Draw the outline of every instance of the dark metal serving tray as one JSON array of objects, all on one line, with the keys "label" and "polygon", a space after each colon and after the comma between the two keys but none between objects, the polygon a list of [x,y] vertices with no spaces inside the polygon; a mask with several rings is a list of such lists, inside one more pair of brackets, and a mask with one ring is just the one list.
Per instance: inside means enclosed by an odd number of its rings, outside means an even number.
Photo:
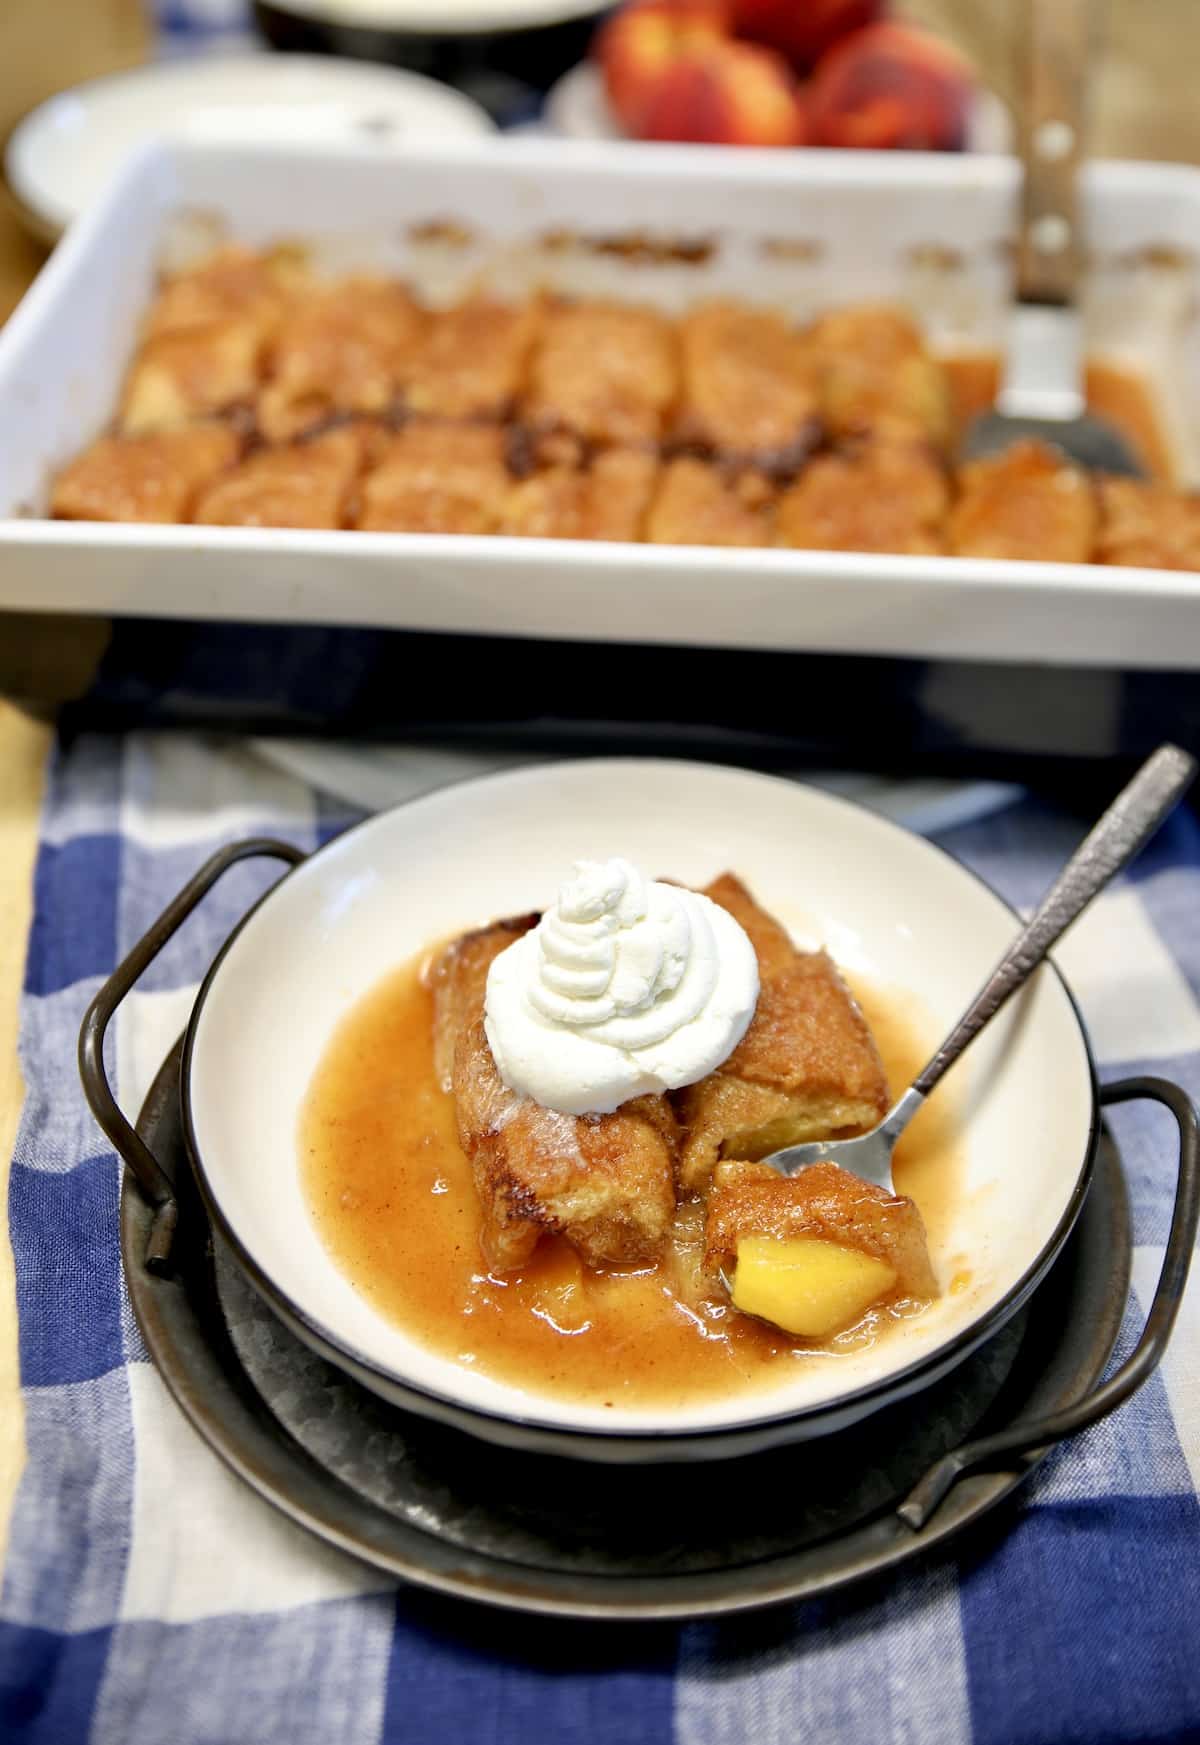
[{"label": "dark metal serving tray", "polygon": [[1093,1388],[1112,1353],[1126,1300],[1131,1258],[1130,1216],[1119,1156],[1105,1133],[1088,1199],[1068,1247],[1030,1303],[995,1339],[940,1384],[834,1437],[713,1467],[615,1468],[488,1448],[484,1459],[473,1439],[392,1408],[308,1350],[274,1316],[213,1237],[191,1183],[180,1124],[178,1044],[153,1082],[137,1131],[174,1180],[181,1198],[172,1275],[159,1277],[144,1264],[152,1209],[127,1170],[121,1209],[122,1251],[133,1307],[151,1356],[185,1414],[213,1449],[263,1497],[318,1536],[408,1581],[459,1596],[534,1612],[601,1619],[657,1619],[720,1614],[818,1594],[932,1551],[994,1507],[1044,1458],[1045,1450],[1000,1458],[988,1470],[962,1475],[917,1527],[898,1508],[923,1476],[968,1440],[1060,1411]]}]

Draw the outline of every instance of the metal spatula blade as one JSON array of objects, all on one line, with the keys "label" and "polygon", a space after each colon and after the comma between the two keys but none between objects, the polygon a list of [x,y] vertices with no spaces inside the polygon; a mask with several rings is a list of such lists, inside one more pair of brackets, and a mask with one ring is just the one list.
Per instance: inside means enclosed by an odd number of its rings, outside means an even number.
[{"label": "metal spatula blade", "polygon": [[1085,470],[1137,477],[1145,471],[1126,438],[1109,421],[1088,412],[1082,391],[1081,322],[1078,310],[1017,304],[1011,312],[1003,385],[994,408],[971,421],[960,447],[960,459],[967,461],[1000,452],[1021,439],[1036,439],[1057,447]]},{"label": "metal spatula blade", "polygon": [[1137,476],[1145,472],[1128,440],[1111,424],[1086,409],[1082,323],[1078,303],[1082,264],[1077,189],[1092,26],[1092,0],[1025,0],[1024,20],[1027,72],[1019,141],[1024,171],[1018,240],[1017,299],[1010,318],[1001,388],[994,408],[971,422],[961,443],[961,459],[972,460],[1005,450],[1018,440],[1033,438],[1052,444],[1086,470]]}]

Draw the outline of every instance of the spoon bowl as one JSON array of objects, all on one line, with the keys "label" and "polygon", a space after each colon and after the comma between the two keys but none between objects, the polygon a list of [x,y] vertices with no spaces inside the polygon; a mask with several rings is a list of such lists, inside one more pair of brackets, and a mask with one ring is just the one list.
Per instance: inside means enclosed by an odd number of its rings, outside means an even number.
[{"label": "spoon bowl", "polygon": [[817,1162],[830,1162],[891,1193],[896,1193],[892,1172],[893,1152],[899,1137],[925,1101],[925,1095],[912,1086],[895,1102],[882,1122],[864,1134],[841,1140],[808,1142],[783,1149],[761,1159],[785,1177],[791,1177]]}]

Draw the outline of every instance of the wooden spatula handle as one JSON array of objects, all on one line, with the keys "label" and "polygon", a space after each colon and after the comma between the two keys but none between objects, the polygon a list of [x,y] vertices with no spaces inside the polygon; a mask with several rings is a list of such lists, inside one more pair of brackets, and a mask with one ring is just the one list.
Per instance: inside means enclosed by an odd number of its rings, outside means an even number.
[{"label": "wooden spatula handle", "polygon": [[1017,282],[1020,301],[1066,307],[1075,303],[1082,265],[1077,178],[1082,153],[1089,65],[1093,54],[1094,0],[1026,0],[1023,7],[1026,63],[1019,140],[1024,172]]}]

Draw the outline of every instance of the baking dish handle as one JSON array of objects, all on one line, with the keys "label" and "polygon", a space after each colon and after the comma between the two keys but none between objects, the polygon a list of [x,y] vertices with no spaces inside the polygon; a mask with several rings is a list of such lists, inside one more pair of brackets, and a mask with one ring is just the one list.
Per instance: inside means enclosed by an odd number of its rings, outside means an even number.
[{"label": "baking dish handle", "polygon": [[154,1212],[146,1247],[145,1264],[149,1270],[163,1276],[170,1272],[170,1255],[178,1214],[174,1187],[154,1156],[122,1113],[111,1090],[103,1058],[104,1041],[110,1021],[127,994],[209,890],[230,867],[242,861],[260,856],[281,860],[294,867],[306,858],[305,853],[287,842],[267,838],[251,838],[227,846],[212,856],[170,903],[100,989],[86,1012],[79,1037],[79,1068],[85,1095],[97,1122],[130,1169]]},{"label": "baking dish handle", "polygon": [[1102,1107],[1146,1098],[1160,1104],[1174,1116],[1179,1132],[1178,1178],[1172,1219],[1158,1284],[1136,1349],[1114,1375],[1074,1404],[1044,1418],[1029,1421],[989,1437],[970,1442],[942,1458],[928,1472],[896,1512],[915,1531],[923,1527],[961,1476],[1009,1456],[1036,1452],[1104,1418],[1137,1391],[1158,1365],[1169,1339],[1184,1290],[1200,1220],[1200,1123],[1190,1097],[1174,1083],[1153,1077],[1134,1077],[1100,1088]]}]

